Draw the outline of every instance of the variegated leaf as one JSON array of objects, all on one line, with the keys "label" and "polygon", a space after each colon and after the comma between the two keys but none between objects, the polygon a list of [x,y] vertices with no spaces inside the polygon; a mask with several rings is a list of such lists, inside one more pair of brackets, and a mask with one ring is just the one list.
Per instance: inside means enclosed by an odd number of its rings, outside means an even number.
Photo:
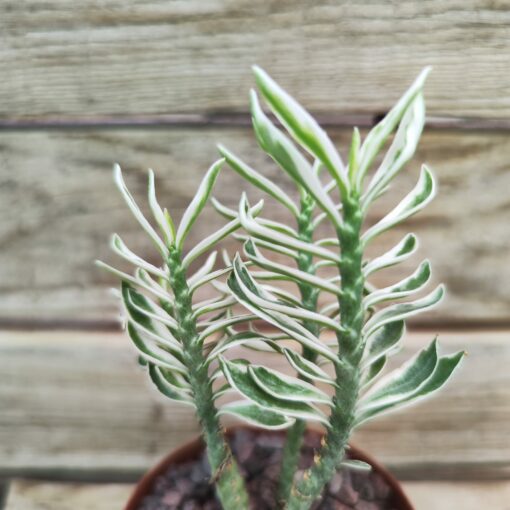
[{"label": "variegated leaf", "polygon": [[249,424],[269,430],[276,430],[285,429],[291,426],[296,420],[279,413],[262,407],[249,401],[244,400],[234,402],[224,405],[219,409],[218,414],[223,415],[225,414],[234,416]]},{"label": "variegated leaf", "polygon": [[377,271],[397,264],[404,261],[414,254],[418,247],[418,240],[414,234],[407,234],[396,246],[380,256],[368,262],[363,268],[363,273],[365,278]]}]

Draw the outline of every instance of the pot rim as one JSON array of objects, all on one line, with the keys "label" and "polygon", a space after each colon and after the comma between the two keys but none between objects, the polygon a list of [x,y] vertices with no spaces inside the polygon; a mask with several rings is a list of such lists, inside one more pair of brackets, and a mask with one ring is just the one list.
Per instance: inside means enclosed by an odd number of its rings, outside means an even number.
[{"label": "pot rim", "polygon": [[[203,440],[202,436],[197,436],[178,447],[166,455],[154,466],[145,473],[136,485],[127,502],[123,510],[137,510],[138,506],[143,498],[150,490],[155,479],[164,472],[171,466],[180,464],[188,460],[194,460],[199,458],[205,448],[205,444]],[[399,504],[398,510],[416,510],[403,490],[402,486],[392,473],[369,455],[356,446],[349,444],[350,453],[354,458],[368,463],[385,481],[391,488],[394,494],[394,498]],[[237,430],[245,430],[265,432],[276,435],[285,435],[285,431],[276,431],[266,430],[253,426],[241,424],[232,426],[226,428],[226,437],[231,438]],[[307,431],[323,435],[323,432],[313,427],[308,427]]]}]

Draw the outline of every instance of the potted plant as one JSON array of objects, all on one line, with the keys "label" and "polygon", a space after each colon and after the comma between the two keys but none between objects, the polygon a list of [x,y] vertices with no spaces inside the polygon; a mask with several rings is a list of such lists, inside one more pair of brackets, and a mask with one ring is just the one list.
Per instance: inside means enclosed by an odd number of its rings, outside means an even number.
[{"label": "potted plant", "polygon": [[[427,206],[437,189],[431,171],[423,165],[417,184],[388,214],[372,225],[366,225],[367,213],[414,154],[426,117],[422,89],[429,69],[425,69],[393,108],[361,141],[360,131],[354,129],[348,160],[345,164],[327,134],[305,110],[259,67],[254,68],[258,91],[281,125],[275,125],[262,109],[256,92],[251,92],[251,111],[255,135],[261,147],[290,178],[298,191],[299,202],[223,146],[219,147],[222,158],[210,167],[177,227],[157,201],[153,172],[149,172],[148,195],[152,224],[142,213],[124,183],[120,167],[114,167],[115,181],[132,213],[152,241],[162,260],[157,267],[133,253],[116,234],[112,239],[112,250],[136,267],[130,274],[98,262],[121,279],[127,330],[154,385],[170,400],[193,406],[203,431],[203,442],[196,441],[167,458],[141,482],[127,506],[129,510],[176,508],[283,508],[291,510],[314,508],[413,508],[389,474],[370,458],[348,445],[353,430],[377,416],[426,397],[444,385],[460,362],[464,353],[440,356],[436,339],[397,370],[385,370],[387,359],[400,348],[407,318],[435,306],[445,294],[441,285],[423,297],[400,302],[423,290],[431,278],[430,263],[424,260],[411,275],[382,289],[371,285],[372,274],[408,259],[417,249],[417,238],[409,233],[392,249],[369,260],[365,248],[381,234]],[[210,197],[215,181],[224,163],[288,210],[294,222],[285,223],[264,217],[262,201],[252,206],[244,192],[240,197],[236,211],[212,199],[215,208],[228,222],[194,246],[185,248],[186,238]],[[242,253],[223,255],[221,264],[217,264],[217,244],[228,235],[242,241]],[[250,355],[259,349],[278,357],[287,370],[274,370]],[[223,429],[219,418],[227,413],[260,429]],[[318,238],[318,226],[329,222],[330,237]],[[265,454],[254,460],[254,443],[263,443]],[[322,427],[323,434],[307,430],[308,422]],[[199,269],[190,272],[191,263],[206,257]],[[387,144],[381,164],[373,164]],[[198,296],[208,287],[207,300]]]}]

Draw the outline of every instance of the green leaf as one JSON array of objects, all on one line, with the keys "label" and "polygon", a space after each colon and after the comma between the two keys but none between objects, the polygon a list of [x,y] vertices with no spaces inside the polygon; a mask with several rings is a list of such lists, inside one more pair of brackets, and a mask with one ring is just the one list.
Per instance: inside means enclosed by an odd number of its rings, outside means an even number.
[{"label": "green leaf", "polygon": [[207,357],[207,363],[211,362],[221,354],[230,349],[241,346],[249,348],[252,344],[258,346],[262,344],[268,347],[264,350],[269,350],[278,352],[281,351],[277,343],[257,332],[253,331],[242,331],[226,338],[226,339],[218,343],[212,350]]},{"label": "green leaf", "polygon": [[283,413],[285,416],[322,422],[327,423],[323,414],[308,403],[283,400],[277,398],[271,395],[259,387],[251,377],[248,372],[247,366],[243,366],[232,362],[220,357],[219,359],[221,368],[230,385],[237,389],[244,397],[265,409],[268,409],[276,413]]},{"label": "green leaf", "polygon": [[413,301],[415,302],[391,305],[375,313],[364,326],[364,334],[368,336],[386,323],[403,319],[420,313],[436,305],[444,297],[444,286],[440,285],[432,292],[423,298]]},{"label": "green leaf", "polygon": [[271,244],[284,246],[291,249],[305,252],[339,264],[339,256],[333,252],[310,243],[304,242],[263,226],[257,222],[246,208],[247,202],[246,196],[243,192],[239,206],[239,218],[244,229],[253,236],[264,240]]},{"label": "green leaf", "polygon": [[332,142],[326,133],[303,107],[286,92],[261,68],[254,66],[253,68],[258,88],[272,110],[287,130],[301,145],[324,165],[335,179],[341,191],[342,195],[346,195],[348,188],[347,176],[341,159]]},{"label": "green leaf", "polygon": [[322,403],[331,405],[331,399],[327,394],[310,384],[293,377],[280,373],[277,371],[261,366],[250,365],[248,368],[248,373],[258,386],[266,392],[276,398],[288,401],[293,401],[315,403]]},{"label": "green leaf", "polygon": [[115,163],[114,168],[114,181],[122,195],[128,207],[131,211],[133,215],[143,229],[149,236],[164,259],[166,260],[168,253],[168,249],[148,221],[144,216],[135,201],[124,182],[121,169],[119,165]]},{"label": "green leaf", "polygon": [[316,173],[312,171],[312,167],[290,140],[277,128],[273,124],[261,109],[255,92],[251,91],[251,109],[254,129],[261,148],[270,155],[281,168],[286,171],[297,184],[305,188],[308,192],[328,215],[336,227],[341,227],[342,220],[334,203],[324,189]]},{"label": "green leaf", "polygon": [[302,376],[308,379],[333,385],[336,385],[334,380],[318,366],[314,363],[292,350],[284,347],[282,350],[290,365]]},{"label": "green leaf", "polygon": [[368,366],[368,369],[365,370],[362,377],[361,386],[365,388],[373,383],[382,372],[387,362],[387,358],[384,354]]},{"label": "green leaf", "polygon": [[436,196],[436,189],[435,180],[430,170],[423,164],[418,182],[412,191],[389,213],[377,223],[365,232],[362,238],[365,245],[381,233],[389,229],[415,214],[424,208]]},{"label": "green leaf", "polygon": [[168,383],[161,373],[160,368],[150,363],[148,368],[149,372],[150,379],[161,393],[172,400],[187,404],[195,407],[194,403],[189,395],[181,391],[176,390],[173,386]]},{"label": "green leaf", "polygon": [[358,171],[360,152],[361,138],[359,130],[356,126],[353,130],[352,140],[349,155],[349,161],[348,172],[351,186],[355,186],[356,176]]},{"label": "green leaf", "polygon": [[368,409],[373,406],[377,407],[399,401],[416,391],[431,375],[434,371],[438,361],[437,342],[435,339],[429,346],[421,351],[414,357],[398,369],[392,372],[380,380],[364,397],[361,405],[364,409]]},{"label": "green leaf", "polygon": [[253,313],[264,320],[286,333],[295,340],[332,361],[336,361],[336,357],[335,353],[325,346],[319,339],[300,324],[285,314],[277,311],[264,308],[253,302],[253,299],[257,297],[257,286],[240,260],[239,256],[236,256],[234,263],[234,271],[229,278],[227,284],[240,303]]},{"label": "green leaf", "polygon": [[143,359],[149,362],[168,369],[176,371],[182,374],[187,374],[187,370],[183,363],[176,358],[173,354],[155,345],[143,338],[138,331],[133,322],[129,321],[127,325],[127,330],[130,338]]},{"label": "green leaf", "polygon": [[232,415],[252,425],[271,430],[278,430],[287,428],[293,424],[296,421],[281,414],[261,407],[248,401],[239,401],[227,404],[221,407],[218,413],[219,415],[228,414]]},{"label": "green leaf", "polygon": [[414,234],[407,234],[397,245],[382,255],[368,262],[363,268],[363,273],[365,278],[377,271],[397,264],[407,259],[416,252],[418,245],[418,240]]},{"label": "green leaf", "polygon": [[250,261],[251,261],[261,268],[266,269],[280,275],[283,275],[298,283],[303,283],[325,291],[337,296],[341,295],[341,289],[336,285],[320,277],[283,264],[276,263],[264,256],[257,247],[260,241],[250,238],[244,245],[244,250]]},{"label": "green leaf", "polygon": [[405,323],[402,319],[398,321],[390,322],[386,324],[379,329],[367,339],[363,362],[363,366],[366,367],[377,361],[380,357],[384,356],[394,350],[402,338],[405,332]]},{"label": "green leaf", "polygon": [[425,108],[423,95],[419,92],[413,100],[403,117],[392,143],[381,164],[375,173],[361,201],[363,210],[366,210],[372,201],[381,195],[391,181],[403,167],[413,156],[420,138],[425,122]]},{"label": "green leaf", "polygon": [[362,182],[365,175],[377,155],[388,138],[395,129],[411,106],[414,100],[423,88],[424,83],[432,67],[426,67],[420,74],[411,86],[391,110],[369,133],[366,138],[360,151],[360,160],[359,169],[357,175],[357,188],[361,189]]},{"label": "green leaf", "polygon": [[397,401],[388,402],[382,401],[379,406],[373,405],[367,409],[361,408],[356,420],[357,425],[378,415],[391,411],[399,409],[406,405],[419,401],[429,396],[440,389],[450,378],[453,373],[460,363],[465,354],[464,352],[459,352],[453,355],[440,357],[432,374],[420,385],[414,391],[407,394]]},{"label": "green leaf", "polygon": [[208,171],[202,181],[193,199],[185,211],[178,228],[176,236],[175,243],[178,248],[182,248],[186,236],[206,204],[211,192],[222,165],[224,163],[224,159],[220,159],[213,164]]},{"label": "green leaf", "polygon": [[163,234],[167,245],[171,245],[173,243],[175,236],[174,225],[168,211],[164,212],[158,203],[155,190],[155,184],[154,173],[152,169],[149,169],[148,184],[148,198],[149,204],[152,214]]},{"label": "green leaf", "polygon": [[134,265],[138,267],[142,268],[158,277],[163,279],[168,280],[168,275],[162,269],[155,266],[147,262],[129,249],[122,240],[117,234],[113,234],[111,239],[110,246],[114,252],[120,256]]},{"label": "green leaf", "polygon": [[271,181],[246,164],[240,159],[223,146],[219,144],[218,148],[221,154],[232,169],[248,181],[263,191],[267,193],[291,211],[291,212],[295,217],[299,216],[299,209],[292,199],[279,187]]},{"label": "green leaf", "polygon": [[372,292],[363,300],[363,304],[366,309],[384,301],[399,299],[420,291],[427,285],[430,280],[431,274],[431,269],[429,261],[425,260],[420,265],[415,271],[414,273],[395,284]]}]

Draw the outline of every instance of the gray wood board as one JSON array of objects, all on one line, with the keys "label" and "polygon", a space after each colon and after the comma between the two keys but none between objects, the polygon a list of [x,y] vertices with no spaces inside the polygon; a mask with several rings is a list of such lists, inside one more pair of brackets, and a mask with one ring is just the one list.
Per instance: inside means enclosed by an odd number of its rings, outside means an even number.
[{"label": "gray wood board", "polygon": [[[118,232],[131,249],[154,262],[158,262],[149,242],[128,211],[112,182],[111,163],[116,160],[124,167],[126,180],[141,203],[145,204],[146,170],[150,166],[156,170],[159,200],[178,218],[192,197],[200,179],[217,155],[215,143],[221,140],[251,164],[295,196],[285,174],[261,154],[250,130],[210,128],[206,129],[57,131],[34,133],[3,133],[0,139],[0,208],[2,215],[0,230],[0,317],[3,324],[79,324],[84,325],[111,324],[118,316],[116,301],[108,290],[116,281],[92,265],[95,258],[117,263],[115,256],[109,252],[108,241],[111,232]],[[420,254],[394,271],[383,271],[374,283],[382,285],[391,283],[411,272],[423,256],[432,259],[436,281],[445,281],[449,292],[445,303],[435,311],[419,319],[455,323],[506,323],[510,304],[510,269],[507,261],[510,239],[508,227],[510,216],[508,196],[510,153],[507,134],[466,134],[430,132],[425,134],[415,159],[396,181],[390,193],[376,203],[367,221],[369,225],[396,204],[414,185],[420,163],[426,161],[435,171],[439,179],[439,195],[430,206],[393,232],[382,235],[371,249],[372,254],[381,253],[409,231],[417,232],[421,240]],[[252,202],[261,196],[225,167],[213,193],[231,207],[235,208],[242,189],[248,189]],[[190,245],[221,225],[222,221],[216,213],[210,211],[197,223],[190,240]],[[333,130],[332,135],[345,155],[348,149],[350,130]],[[267,199],[264,214],[285,220],[284,209]],[[236,249],[232,242],[226,247]]]},{"label": "gray wood board", "polygon": [[[145,374],[137,367],[134,353],[128,339],[121,333],[60,332],[1,332],[0,344],[0,476],[37,476],[46,478],[84,480],[133,480],[163,455],[197,433],[198,428],[191,410],[164,399],[151,388]],[[466,348],[468,354],[461,369],[440,395],[399,413],[383,417],[363,427],[353,438],[353,442],[372,454],[395,471],[401,479],[503,479],[510,474],[510,449],[508,441],[510,406],[508,365],[510,361],[510,332],[471,332],[441,333],[440,340],[444,353]],[[397,361],[409,356],[431,340],[433,333],[409,333],[404,348]],[[282,367],[285,361],[270,361],[271,366]]]},{"label": "gray wood board", "polygon": [[510,112],[508,63],[510,14],[505,3],[488,0],[433,0],[429,1],[407,0],[396,3],[300,0],[273,2],[268,0],[231,2],[226,0],[174,2],[135,0],[127,2],[89,0],[73,5],[52,0],[45,2],[7,0],[0,7],[0,31],[3,37],[0,52],[0,114],[5,117],[35,117],[54,114],[87,116],[97,114],[138,114],[246,110],[248,89],[254,85],[249,66],[255,63],[263,66],[309,108],[321,111],[349,111],[377,113],[387,110],[425,65],[434,65],[434,71],[427,88],[428,110],[435,115],[506,117]]}]

